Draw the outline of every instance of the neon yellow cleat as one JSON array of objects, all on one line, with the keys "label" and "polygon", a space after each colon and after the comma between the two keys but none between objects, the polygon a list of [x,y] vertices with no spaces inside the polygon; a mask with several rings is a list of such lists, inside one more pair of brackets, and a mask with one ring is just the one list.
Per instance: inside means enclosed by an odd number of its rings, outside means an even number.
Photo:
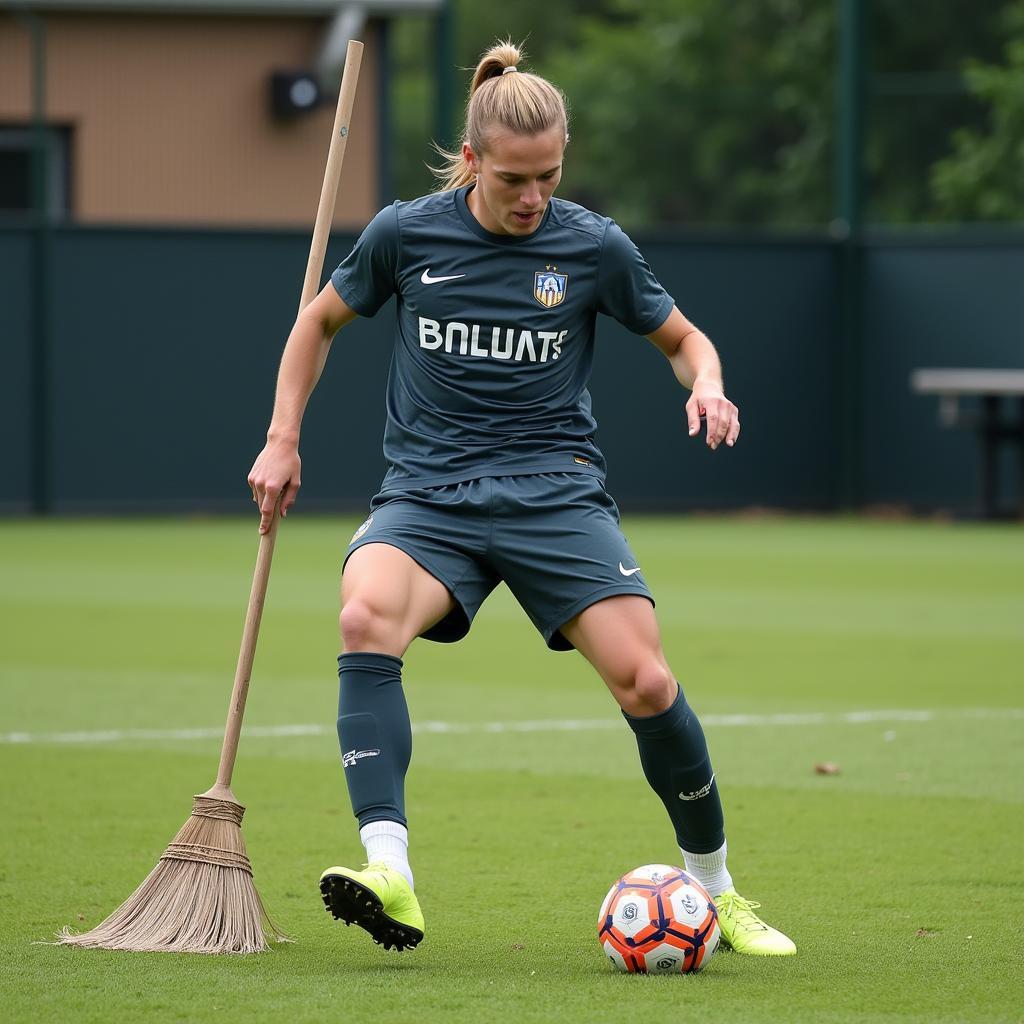
[{"label": "neon yellow cleat", "polygon": [[739,895],[733,887],[713,898],[720,918],[721,941],[725,947],[740,953],[762,956],[783,956],[794,955],[797,951],[795,944],[785,935],[763,922],[754,912],[761,904],[746,899]]},{"label": "neon yellow cleat", "polygon": [[320,889],[325,906],[335,919],[342,920],[346,925],[355,924],[369,932],[374,941],[388,949],[400,951],[417,946],[423,938],[424,919],[417,899],[410,885],[401,873],[380,863],[372,863],[362,872],[339,866],[328,868],[320,877]]}]

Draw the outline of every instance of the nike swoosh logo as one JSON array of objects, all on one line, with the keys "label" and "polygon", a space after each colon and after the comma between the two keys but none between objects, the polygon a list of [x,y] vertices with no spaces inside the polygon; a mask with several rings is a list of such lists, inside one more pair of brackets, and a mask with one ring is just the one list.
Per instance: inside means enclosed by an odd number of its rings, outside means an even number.
[{"label": "nike swoosh logo", "polygon": [[620,572],[623,576],[629,577],[640,571],[640,567],[638,566],[630,569],[626,569],[620,561],[618,568]]},{"label": "nike swoosh logo", "polygon": [[679,793],[679,799],[683,801],[694,801],[700,799],[709,795],[711,788],[715,781],[715,774],[713,773],[710,780],[706,785],[695,791],[690,793]]},{"label": "nike swoosh logo", "polygon": [[422,274],[420,279],[423,284],[429,285],[462,278],[466,276],[465,274],[431,277],[428,267]]}]

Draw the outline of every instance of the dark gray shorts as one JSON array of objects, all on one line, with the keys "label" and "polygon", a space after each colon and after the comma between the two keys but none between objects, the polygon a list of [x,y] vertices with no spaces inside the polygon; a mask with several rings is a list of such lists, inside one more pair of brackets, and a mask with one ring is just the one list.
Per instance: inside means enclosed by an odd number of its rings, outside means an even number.
[{"label": "dark gray shorts", "polygon": [[552,650],[573,649],[559,631],[561,626],[595,602],[616,594],[638,594],[654,602],[619,526],[619,511],[598,477],[587,474],[563,472],[484,478],[449,485],[383,493],[372,499],[370,516],[355,533],[346,556],[367,543],[385,543],[401,549],[449,589],[457,606],[447,617],[422,634],[426,639],[452,643],[465,636],[479,607],[500,581],[504,581]]}]

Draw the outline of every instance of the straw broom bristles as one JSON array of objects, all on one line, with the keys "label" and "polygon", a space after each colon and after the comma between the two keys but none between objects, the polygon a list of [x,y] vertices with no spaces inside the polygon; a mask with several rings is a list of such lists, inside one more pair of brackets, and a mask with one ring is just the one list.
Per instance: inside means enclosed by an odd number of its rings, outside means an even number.
[{"label": "straw broom bristles", "polygon": [[81,935],[64,928],[60,934],[59,944],[130,951],[254,954],[270,949],[268,939],[279,942],[290,941],[269,919],[256,889],[241,830],[244,807],[229,800],[195,796],[192,813],[147,878],[125,902],[97,927]]}]

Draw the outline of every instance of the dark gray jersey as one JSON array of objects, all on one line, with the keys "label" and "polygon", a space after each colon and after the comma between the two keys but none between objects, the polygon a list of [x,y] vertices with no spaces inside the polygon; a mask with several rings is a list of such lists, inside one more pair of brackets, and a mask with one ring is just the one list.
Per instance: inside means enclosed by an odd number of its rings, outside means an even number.
[{"label": "dark gray jersey", "polygon": [[331,279],[340,297],[360,316],[373,316],[393,294],[397,297],[397,333],[388,383],[384,450],[387,466],[382,492],[410,486],[432,486],[491,476],[571,470],[604,476],[604,460],[593,439],[596,426],[587,385],[592,365],[596,313],[611,315],[636,334],[650,334],[664,323],[674,305],[634,245],[615,223],[578,205],[552,198],[539,229],[527,236],[496,235],[485,230],[467,209],[465,187],[386,207],[373,219]]}]

